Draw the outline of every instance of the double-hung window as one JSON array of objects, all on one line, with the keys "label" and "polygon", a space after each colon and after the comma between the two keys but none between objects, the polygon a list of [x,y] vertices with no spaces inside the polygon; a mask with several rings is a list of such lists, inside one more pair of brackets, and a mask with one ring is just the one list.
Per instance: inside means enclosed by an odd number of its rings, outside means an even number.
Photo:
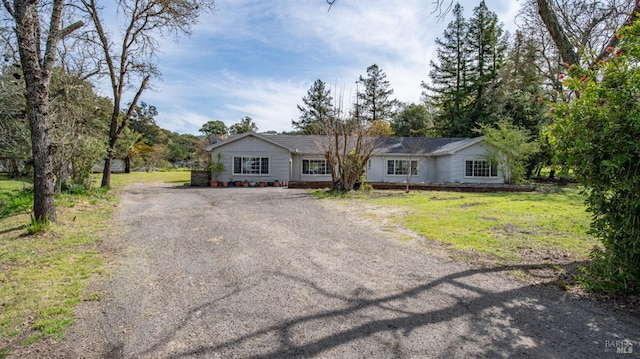
[{"label": "double-hung window", "polygon": [[465,160],[465,177],[497,177],[498,175],[497,165],[485,160]]},{"label": "double-hung window", "polygon": [[233,168],[233,175],[268,175],[270,172],[270,159],[267,157],[234,157]]},{"label": "double-hung window", "polygon": [[407,160],[387,160],[387,175],[407,175],[409,170],[409,163],[411,168],[411,175],[417,175],[418,173],[417,160],[411,160],[410,162]]},{"label": "double-hung window", "polygon": [[302,159],[302,175],[324,175],[329,174],[326,159]]}]

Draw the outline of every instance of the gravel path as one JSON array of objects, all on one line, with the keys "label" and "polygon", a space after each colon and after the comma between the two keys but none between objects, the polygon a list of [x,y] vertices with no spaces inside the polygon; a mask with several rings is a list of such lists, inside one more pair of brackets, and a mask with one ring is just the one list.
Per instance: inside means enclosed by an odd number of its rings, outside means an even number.
[{"label": "gravel path", "polygon": [[59,354],[65,357],[111,358],[305,358],[543,357],[548,358],[621,357],[612,345],[634,351],[622,357],[637,357],[640,350],[640,323],[635,319],[614,313],[587,301],[576,299],[555,290],[523,284],[497,269],[476,269],[420,251],[353,212],[331,210],[336,203],[312,198],[303,191],[277,188],[179,188],[161,184],[129,185],[115,214],[121,235],[122,251],[104,288],[101,300],[82,304],[77,322]]}]

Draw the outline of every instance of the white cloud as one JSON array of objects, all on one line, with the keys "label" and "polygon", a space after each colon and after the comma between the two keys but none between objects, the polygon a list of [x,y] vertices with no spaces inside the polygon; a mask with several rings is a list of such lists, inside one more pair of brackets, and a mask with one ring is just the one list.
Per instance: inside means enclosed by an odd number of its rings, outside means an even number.
[{"label": "white cloud", "polygon": [[199,112],[194,112],[186,108],[177,107],[175,108],[170,108],[161,115],[162,127],[171,131],[183,134],[185,133],[198,134],[197,131],[201,128],[203,124],[209,121],[216,120]]},{"label": "white cloud", "polygon": [[[296,106],[301,100],[307,89],[307,84],[266,78],[248,77],[233,73],[224,71],[213,74],[204,74],[198,78],[192,76],[183,78],[179,83],[174,83],[167,91],[147,93],[145,100],[155,105],[159,111],[157,122],[163,127],[173,131],[180,132],[196,133],[203,123],[212,120],[221,120],[229,126],[237,122],[244,116],[250,116],[261,131],[271,130],[286,131],[291,129],[291,120],[299,115]],[[198,82],[198,86],[192,85]]]},{"label": "white cloud", "polygon": [[[394,97],[406,102],[419,102],[421,91],[420,82],[428,79],[429,61],[435,57],[435,38],[441,35],[451,17],[438,21],[432,2],[423,0],[403,0],[337,1],[329,12],[326,2],[319,0],[308,1],[288,0],[269,2],[258,0],[218,0],[216,14],[202,17],[191,38],[186,38],[177,43],[170,39],[163,40],[160,66],[165,81],[156,83],[157,92],[145,93],[145,99],[159,109],[158,124],[173,131],[195,133],[204,122],[215,119],[230,125],[247,115],[253,118],[260,130],[291,130],[290,122],[299,116],[296,106],[314,81],[320,78],[332,87],[344,88],[345,98],[355,92],[355,81],[359,75],[366,76],[366,68],[373,63],[378,64],[395,90]],[[496,11],[507,28],[512,32],[512,17],[520,7],[517,2],[501,0],[487,0],[488,9]],[[475,4],[466,9],[469,17]]]}]

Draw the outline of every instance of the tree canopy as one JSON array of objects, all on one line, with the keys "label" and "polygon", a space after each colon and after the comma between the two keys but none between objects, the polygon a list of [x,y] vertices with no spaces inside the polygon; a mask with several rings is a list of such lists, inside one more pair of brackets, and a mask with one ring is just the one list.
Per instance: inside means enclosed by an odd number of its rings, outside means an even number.
[{"label": "tree canopy", "polygon": [[258,128],[251,117],[247,116],[244,116],[239,122],[234,124],[229,127],[229,133],[232,134],[239,134],[252,131],[254,132],[258,130]]},{"label": "tree canopy", "polygon": [[453,10],[454,19],[449,23],[442,39],[436,39],[438,61],[431,62],[432,69],[429,74],[432,83],[423,83],[427,102],[437,110],[435,120],[440,135],[448,137],[470,137],[474,135],[473,129],[480,125],[494,123],[498,120],[491,107],[495,100],[492,95],[499,84],[499,71],[503,65],[507,41],[496,14],[489,10],[483,0],[475,9],[472,17],[468,20],[463,17],[463,8],[457,3]]},{"label": "tree canopy", "polygon": [[370,122],[383,121],[390,121],[394,113],[394,106],[397,104],[395,100],[390,98],[394,91],[389,82],[386,78],[386,74],[375,63],[367,68],[367,77],[359,76],[357,83],[363,86],[358,88],[357,96],[357,100],[354,106],[355,116]]},{"label": "tree canopy", "polygon": [[301,114],[298,121],[292,120],[292,126],[301,133],[309,135],[314,134],[323,134],[323,129],[322,122],[330,116],[333,116],[333,98],[330,90],[322,80],[316,80],[308,91],[306,96],[302,98],[304,106],[296,105]]},{"label": "tree canopy", "polygon": [[227,135],[229,131],[227,127],[223,121],[217,120],[215,121],[209,121],[202,126],[199,131],[207,137],[214,136],[220,136]]},{"label": "tree canopy", "polygon": [[391,124],[391,128],[396,136],[405,137],[411,137],[434,136],[435,132],[432,115],[424,105],[410,104],[403,107],[395,116]]}]

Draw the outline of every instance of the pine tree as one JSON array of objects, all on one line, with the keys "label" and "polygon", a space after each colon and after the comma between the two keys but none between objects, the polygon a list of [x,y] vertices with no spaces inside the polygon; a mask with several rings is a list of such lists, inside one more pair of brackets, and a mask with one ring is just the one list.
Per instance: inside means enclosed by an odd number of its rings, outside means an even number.
[{"label": "pine tree", "polygon": [[362,84],[364,88],[361,93],[358,89],[357,97],[357,101],[355,105],[355,117],[369,122],[386,121],[390,121],[393,116],[395,106],[397,101],[389,98],[394,92],[388,80],[386,80],[386,75],[375,63],[367,68],[367,79],[361,75],[358,80],[358,84]]},{"label": "pine tree", "polygon": [[502,24],[498,23],[497,15],[489,10],[483,0],[474,10],[474,15],[468,22],[469,59],[468,66],[468,76],[470,89],[473,97],[472,101],[470,117],[474,124],[465,135],[471,135],[473,128],[479,125],[497,122],[497,117],[493,116],[489,107],[491,101],[489,93],[499,85],[498,80],[499,71],[504,62],[504,57],[507,47],[507,39],[502,28]]},{"label": "pine tree", "polygon": [[429,73],[431,84],[423,82],[422,86],[425,90],[424,95],[429,103],[438,111],[435,121],[439,135],[453,137],[467,134],[469,129],[473,127],[466,115],[469,98],[469,87],[467,78],[468,46],[466,41],[468,29],[466,21],[462,13],[464,9],[460,4],[456,4],[453,10],[454,20],[449,23],[442,39],[437,37],[436,42],[438,46],[437,53],[438,62],[431,61],[430,65],[432,69]]},{"label": "pine tree", "polygon": [[490,110],[501,118],[508,120],[518,127],[528,129],[532,134],[537,134],[542,126],[548,122],[547,109],[542,100],[544,96],[543,79],[538,69],[537,62],[537,48],[532,39],[527,39],[521,32],[517,32],[504,64],[499,74],[500,87],[495,87],[490,95],[491,101]]},{"label": "pine tree", "polygon": [[543,85],[544,80],[539,70],[538,61],[538,50],[534,40],[526,37],[521,32],[517,32],[512,45],[509,50],[505,63],[501,69],[499,75],[500,86],[494,88],[489,95],[491,113],[502,121],[506,121],[519,128],[527,130],[531,135],[530,141],[540,141],[539,151],[529,157],[526,164],[526,177],[530,178],[533,174],[538,175],[542,167],[550,165],[553,157],[552,147],[548,143],[548,139],[541,134],[545,127],[550,124],[547,102],[543,101],[545,94]]},{"label": "pine tree", "polygon": [[307,135],[314,134],[324,134],[322,122],[332,115],[333,110],[332,97],[330,91],[321,79],[316,80],[308,91],[306,96],[302,98],[305,106],[296,105],[301,114],[298,121],[292,121],[292,126],[303,134]]}]

